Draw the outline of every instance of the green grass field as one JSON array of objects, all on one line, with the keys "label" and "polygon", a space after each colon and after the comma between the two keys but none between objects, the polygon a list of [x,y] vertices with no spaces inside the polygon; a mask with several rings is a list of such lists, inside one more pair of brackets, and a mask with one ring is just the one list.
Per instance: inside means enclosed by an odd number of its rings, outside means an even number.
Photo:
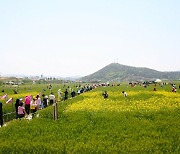
[{"label": "green grass field", "polygon": [[[0,152],[3,153],[176,153],[180,153],[180,93],[178,89],[177,93],[171,93],[171,86],[167,85],[163,87],[157,86],[157,91],[153,91],[154,85],[152,85],[146,88],[138,86],[133,88],[122,85],[123,86],[107,87],[100,87],[90,92],[84,93],[72,99],[58,103],[58,107],[59,119],[55,122],[52,117],[52,106],[49,107],[38,112],[39,116],[30,121],[25,119],[19,120],[14,120],[8,123],[6,127],[0,128]],[[38,93],[43,89],[45,85],[36,86],[31,89],[37,89],[34,94]],[[101,94],[106,90],[109,95],[109,99],[104,99]],[[124,97],[121,92],[124,90],[128,93],[128,97]],[[55,91],[59,88],[57,84],[53,86]],[[27,93],[27,91],[22,89],[22,93]]]}]

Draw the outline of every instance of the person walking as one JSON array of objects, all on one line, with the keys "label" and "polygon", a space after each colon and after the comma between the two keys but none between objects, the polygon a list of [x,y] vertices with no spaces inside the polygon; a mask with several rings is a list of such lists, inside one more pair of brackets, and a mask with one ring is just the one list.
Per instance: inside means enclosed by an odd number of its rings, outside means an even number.
[{"label": "person walking", "polygon": [[61,99],[61,89],[59,89],[57,93],[58,93],[58,100],[60,103]]},{"label": "person walking", "polygon": [[72,90],[71,95],[72,98],[76,96],[76,94],[74,90]]},{"label": "person walking", "polygon": [[16,99],[15,107],[16,113],[16,120],[18,117],[18,108],[20,105],[20,100],[18,99]]},{"label": "person walking", "polygon": [[30,110],[31,97],[30,96],[26,96],[25,99],[25,110],[28,115],[29,115],[30,111]]},{"label": "person walking", "polygon": [[67,100],[68,98],[68,93],[67,88],[64,93],[65,95],[64,100]]},{"label": "person walking", "polygon": [[36,110],[42,109],[41,108],[41,100],[38,94],[36,97]]},{"label": "person walking", "polygon": [[48,105],[48,96],[42,95],[43,97],[42,103],[45,109]]},{"label": "person walking", "polygon": [[52,105],[54,102],[55,104],[55,96],[52,91],[51,94],[49,96],[49,102],[50,100],[49,104]]}]

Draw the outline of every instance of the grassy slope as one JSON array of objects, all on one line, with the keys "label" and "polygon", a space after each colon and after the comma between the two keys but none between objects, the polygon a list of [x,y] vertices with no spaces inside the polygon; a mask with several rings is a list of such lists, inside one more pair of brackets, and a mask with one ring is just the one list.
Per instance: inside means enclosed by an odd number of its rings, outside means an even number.
[{"label": "grassy slope", "polygon": [[[27,95],[31,95],[35,96],[41,92],[46,95],[49,96],[50,92],[51,92],[47,87],[48,84],[36,84],[34,85],[20,85],[20,86],[16,88],[11,85],[4,85],[0,87],[0,96],[3,96],[4,94],[8,94],[8,98],[14,97],[13,98],[13,104],[11,103],[7,104],[7,105],[5,104],[7,100],[0,100],[3,104],[3,112],[4,114],[16,111],[14,105],[17,98],[23,98]],[[66,87],[62,87],[65,85],[61,84],[53,84],[53,92],[57,99],[57,92],[61,87],[62,92],[62,96],[64,96],[64,93],[63,93],[68,86],[66,84]],[[69,85],[72,89],[76,90],[76,87],[74,87],[74,84],[69,84]],[[19,94],[14,94],[13,90],[16,89],[17,89],[18,93]],[[10,119],[15,117],[15,114],[13,114],[12,117],[9,116]],[[3,90],[6,92],[2,93],[2,91]],[[6,121],[6,118],[5,119]]]},{"label": "grassy slope", "polygon": [[[59,104],[59,117],[58,121],[52,121],[52,106],[40,112],[40,117],[36,118],[31,121],[21,120],[15,120],[6,127],[0,128],[0,149],[2,153],[23,152],[32,153],[104,153],[154,153],[180,153],[180,94],[174,94],[158,89],[157,93],[152,92],[152,87],[150,87],[145,90],[140,87],[131,88],[121,87],[108,87],[106,89],[110,95],[108,100],[104,100],[101,95],[105,88],[99,88],[90,93],[86,93],[75,98]],[[126,99],[121,95],[121,91],[125,89],[129,95]]]}]

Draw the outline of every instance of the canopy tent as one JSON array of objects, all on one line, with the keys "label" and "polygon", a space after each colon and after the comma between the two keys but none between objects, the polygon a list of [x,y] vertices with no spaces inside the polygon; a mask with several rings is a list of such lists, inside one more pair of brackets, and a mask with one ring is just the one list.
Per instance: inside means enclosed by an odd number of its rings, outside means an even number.
[{"label": "canopy tent", "polygon": [[155,82],[158,83],[162,82],[162,80],[158,79],[156,79]]}]

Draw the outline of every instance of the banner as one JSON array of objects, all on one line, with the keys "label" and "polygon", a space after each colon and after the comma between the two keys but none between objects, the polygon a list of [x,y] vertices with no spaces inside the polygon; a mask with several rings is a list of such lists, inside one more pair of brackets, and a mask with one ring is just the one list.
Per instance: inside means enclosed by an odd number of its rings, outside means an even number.
[{"label": "banner", "polygon": [[6,94],[2,96],[1,99],[8,99],[8,94]]},{"label": "banner", "polygon": [[13,102],[13,98],[11,98],[5,103],[7,104]]}]

